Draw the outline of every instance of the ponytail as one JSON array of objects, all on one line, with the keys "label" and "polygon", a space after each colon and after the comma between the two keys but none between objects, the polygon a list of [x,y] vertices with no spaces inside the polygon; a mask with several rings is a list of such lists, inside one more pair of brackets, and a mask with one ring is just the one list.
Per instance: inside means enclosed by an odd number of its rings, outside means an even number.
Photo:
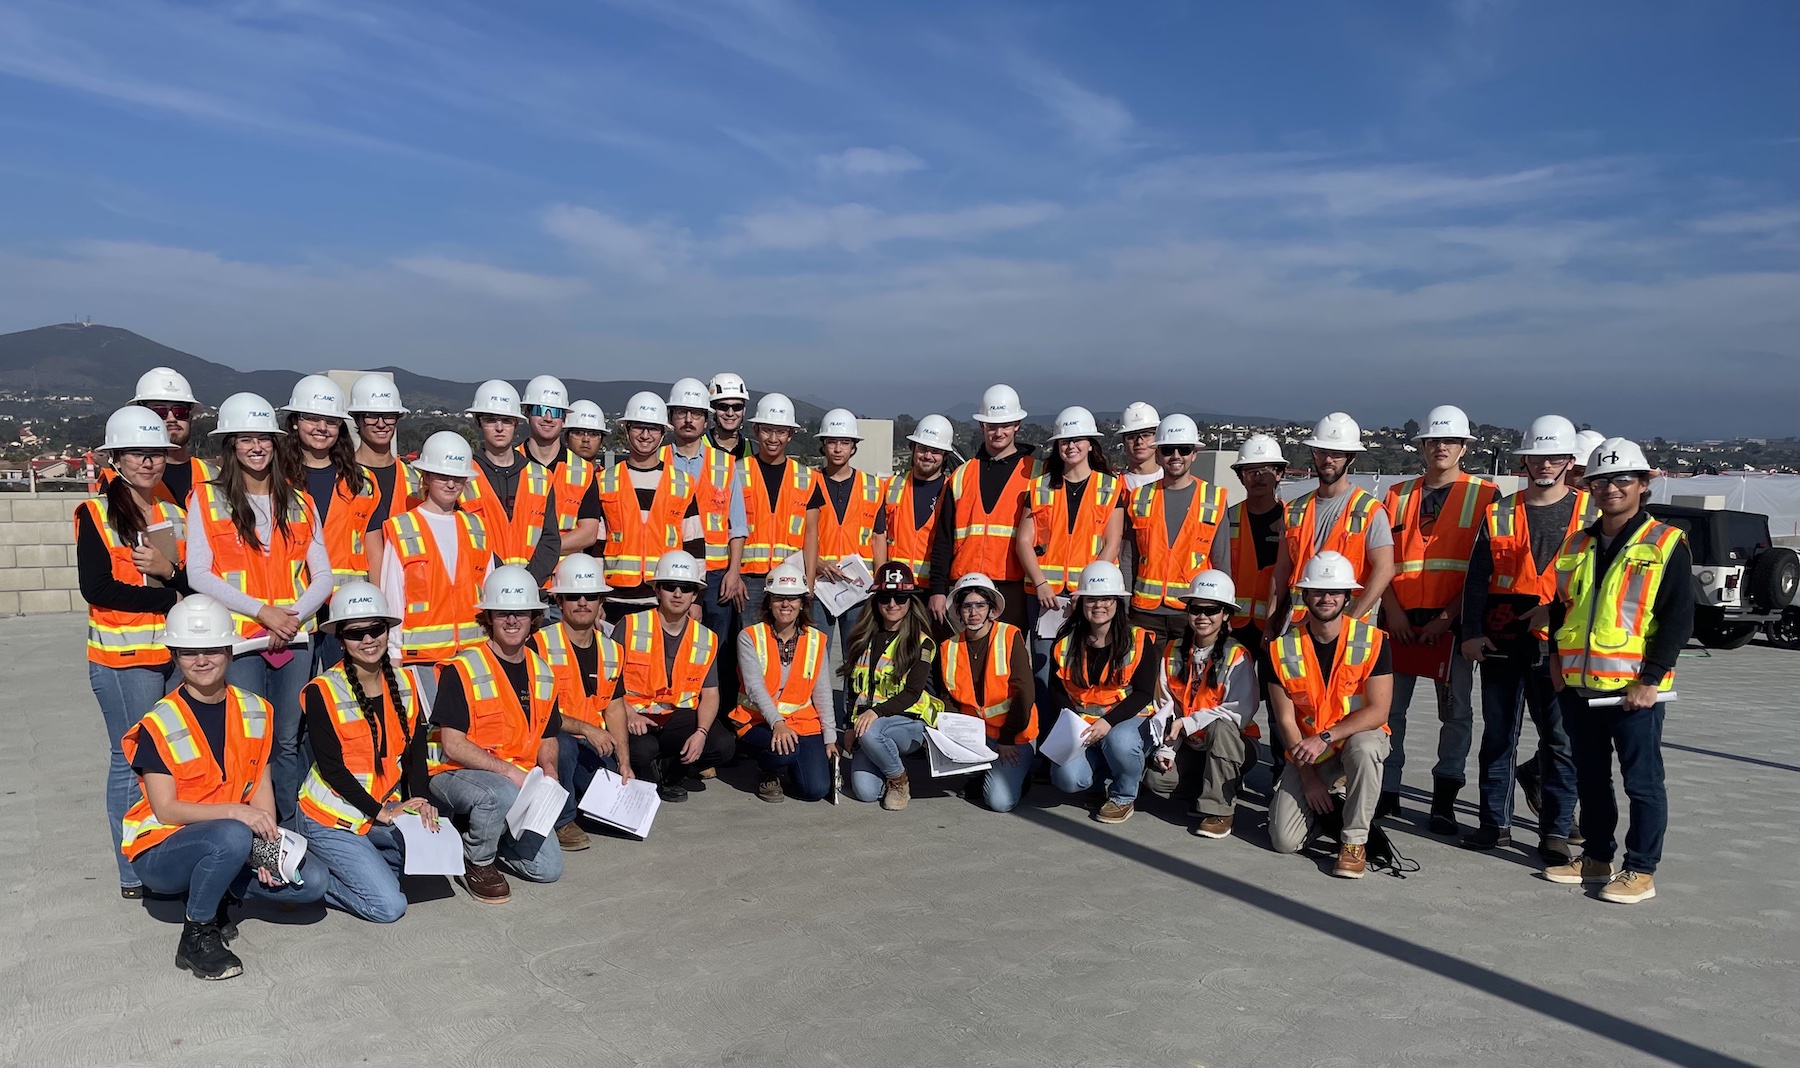
[{"label": "ponytail", "polygon": [[122,474],[105,481],[103,493],[105,501],[107,522],[120,542],[127,546],[136,547],[140,536],[147,532],[147,526],[140,512],[130,486]]}]

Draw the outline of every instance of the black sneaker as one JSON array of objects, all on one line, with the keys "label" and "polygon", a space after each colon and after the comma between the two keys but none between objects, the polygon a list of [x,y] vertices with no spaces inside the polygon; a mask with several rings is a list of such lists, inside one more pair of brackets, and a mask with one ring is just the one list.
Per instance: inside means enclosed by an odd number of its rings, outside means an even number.
[{"label": "black sneaker", "polygon": [[686,801],[689,791],[683,784],[685,772],[678,759],[664,759],[660,762],[657,788],[660,799],[667,803],[677,803]]},{"label": "black sneaker", "polygon": [[243,970],[242,961],[225,946],[216,923],[203,923],[186,920],[176,955],[177,966],[193,973],[196,977],[207,980],[221,980],[241,975]]},{"label": "black sneaker", "polygon": [[1539,757],[1534,756],[1515,768],[1515,778],[1518,785],[1523,791],[1526,804],[1535,819],[1540,816],[1541,800],[1541,778]]},{"label": "black sneaker", "polygon": [[1463,848],[1484,851],[1511,845],[1512,841],[1510,830],[1502,830],[1496,827],[1483,825],[1461,839],[1460,844]]}]

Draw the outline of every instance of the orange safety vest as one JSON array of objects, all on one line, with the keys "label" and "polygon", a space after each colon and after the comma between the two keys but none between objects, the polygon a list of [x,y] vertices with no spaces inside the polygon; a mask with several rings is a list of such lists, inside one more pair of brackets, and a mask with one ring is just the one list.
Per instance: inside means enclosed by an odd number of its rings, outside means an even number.
[{"label": "orange safety vest", "polygon": [[476,605],[491,556],[481,518],[459,510],[455,513],[459,535],[456,574],[446,574],[443,555],[429,525],[416,508],[389,519],[383,527],[386,543],[394,548],[403,572],[405,604],[401,613],[401,655],[403,664],[439,663],[486,639],[476,619]]},{"label": "orange safety vest", "polygon": [[[700,441],[704,462],[696,490],[703,524],[706,550],[705,561],[708,571],[725,570],[729,565],[730,528],[729,523],[731,482],[738,462],[732,455],[713,446],[707,438]],[[674,445],[663,445],[660,455],[665,466],[674,467]]]},{"label": "orange safety vest", "polygon": [[[309,681],[305,689],[316,691],[328,710],[342,754],[344,766],[379,805],[394,798],[401,785],[403,753],[422,721],[422,713],[406,672],[395,673],[398,694],[383,685],[380,701],[382,752],[375,750],[375,730],[350,688],[347,672],[353,668],[345,661]],[[371,820],[327,784],[316,762],[302,785],[298,799],[299,808],[319,824],[361,835],[367,833]]]},{"label": "orange safety vest", "polygon": [[[1488,587],[1489,594],[1534,596],[1540,605],[1550,603],[1556,596],[1554,558],[1538,569],[1532,553],[1526,507],[1522,492],[1494,502],[1486,511],[1485,518],[1493,567]],[[1598,518],[1598,512],[1584,491],[1574,491],[1577,495],[1563,540]],[[1534,629],[1533,635],[1541,639],[1549,637],[1546,626]]]},{"label": "orange safety vest", "polygon": [[[212,572],[229,586],[264,603],[280,607],[293,606],[305,591],[310,577],[306,559],[316,523],[316,513],[307,494],[295,490],[293,504],[280,529],[272,529],[268,544],[257,552],[244,543],[232,520],[230,508],[222,489],[210,481],[195,485],[197,509],[213,554]],[[238,635],[246,639],[262,629],[262,624],[254,618],[233,614]],[[302,630],[314,630],[314,619],[303,620]]]},{"label": "orange safety vest", "polygon": [[[1176,707],[1175,716],[1182,718],[1204,709],[1218,708],[1226,698],[1225,677],[1235,668],[1249,660],[1249,653],[1241,643],[1222,635],[1217,639],[1227,643],[1218,677],[1206,679],[1198,669],[1184,682],[1182,676],[1185,665],[1181,663],[1181,642],[1172,640],[1165,646],[1163,668],[1164,676]],[[1184,741],[1192,748],[1205,747],[1204,732],[1188,735]],[[1247,723],[1242,731],[1247,737],[1260,737],[1260,731],[1254,731],[1255,723]]]},{"label": "orange safety vest", "polygon": [[1091,475],[1072,524],[1067,511],[1067,494],[1062,487],[1052,488],[1048,473],[1032,480],[1029,492],[1029,511],[1034,523],[1035,546],[1039,567],[1052,590],[1060,595],[1078,587],[1081,571],[1100,556],[1106,527],[1124,492],[1122,479],[1096,470]]},{"label": "orange safety vest", "polygon": [[[251,692],[230,686],[226,688],[226,735],[222,768],[216,758],[180,687],[163,698],[124,734],[121,745],[127,764],[133,762],[141,745],[149,739],[176,781],[176,800],[200,804],[249,804],[267,764],[273,741],[269,728],[273,713],[268,702]],[[122,820],[122,853],[132,860],[185,826],[160,822],[152,809],[139,777],[140,795]]]},{"label": "orange safety vest", "polygon": [[740,572],[751,575],[765,574],[790,556],[803,550],[806,506],[811,497],[818,472],[791,458],[786,459],[786,471],[777,498],[777,508],[771,511],[760,462],[753,458],[742,462],[743,489],[749,533],[741,553]]},{"label": "orange safety vest", "polygon": [[588,694],[565,622],[558,622],[536,632],[533,636],[534,645],[555,676],[559,711],[564,717],[604,728],[604,711],[621,672],[622,656],[619,644],[597,630],[592,636],[597,648],[597,693]]},{"label": "orange safety vest", "polygon": [[[1128,624],[1121,618],[1115,618],[1113,626],[1127,626],[1130,631],[1131,651],[1126,662],[1115,672],[1110,670],[1098,684],[1087,685],[1082,682],[1082,650],[1071,650],[1073,635],[1064,636],[1055,643],[1051,656],[1064,689],[1085,721],[1091,723],[1103,715],[1088,715],[1084,710],[1092,705],[1108,710],[1123,700],[1131,691],[1131,680],[1148,648],[1150,632]],[[1138,714],[1145,718],[1155,712],[1153,701]]]},{"label": "orange safety vest", "polygon": [[1225,516],[1227,496],[1223,488],[1195,478],[1193,498],[1172,544],[1167,536],[1164,505],[1164,480],[1147,483],[1133,491],[1129,511],[1137,554],[1136,572],[1133,585],[1132,607],[1141,610],[1183,606],[1182,594],[1197,574],[1211,566],[1210,554],[1218,527]]},{"label": "orange safety vest", "polygon": [[[114,668],[163,665],[170,661],[171,653],[156,639],[166,617],[157,613],[142,613],[103,608],[89,604],[87,654],[90,662]],[[78,506],[75,524],[78,538],[80,525],[80,510],[85,509],[99,532],[110,558],[113,579],[134,586],[145,586],[149,583],[133,562],[131,547],[120,540],[108,521],[108,503],[104,497],[95,497]],[[174,562],[177,567],[185,566],[184,512],[181,508],[163,499],[156,499],[154,525],[171,524],[175,532],[178,557]]]},{"label": "orange safety vest", "polygon": [[[1381,504],[1374,495],[1353,485],[1350,495],[1319,550],[1337,551],[1349,560],[1359,581],[1366,576],[1366,539],[1369,522]],[[1307,614],[1298,588],[1295,584],[1303,574],[1305,564],[1314,554],[1314,490],[1287,504],[1283,535],[1292,566],[1290,573],[1290,620],[1297,625]]]},{"label": "orange safety vest", "polygon": [[992,512],[985,510],[979,483],[980,456],[960,464],[952,475],[949,490],[954,517],[952,562],[949,579],[952,583],[969,573],[982,572],[995,581],[1025,581],[1025,572],[1013,549],[1013,539],[1019,519],[1025,512],[1031,485],[1041,472],[1037,460],[1031,454],[1021,454]]},{"label": "orange safety vest", "polygon": [[365,464],[364,469],[368,472],[379,499],[385,504],[389,517],[416,507],[425,500],[421,474],[404,460],[396,456],[394,465],[396,473],[392,492],[384,492],[374,477],[375,468]]},{"label": "orange safety vest", "polygon": [[698,488],[694,480],[674,466],[664,463],[647,518],[623,460],[598,475],[598,493],[605,523],[604,556],[605,580],[611,586],[622,588],[640,587],[652,580],[656,564],[664,553],[682,548],[682,522]]},{"label": "orange safety vest", "polygon": [[[378,487],[365,467],[365,477],[369,480],[362,493],[352,495],[346,482],[340,478],[334,481],[332,506],[326,515],[322,537],[331,562],[335,586],[354,580],[366,580],[369,573],[366,534],[369,523],[379,503]],[[306,492],[303,484],[296,491]]]},{"label": "orange safety vest", "polygon": [[[597,466],[564,447],[561,461],[551,473],[552,485],[552,501],[559,532],[565,534],[573,530],[578,521],[581,502],[597,473]],[[525,445],[521,444],[514,449],[520,457],[530,463],[537,463],[529,454]]]},{"label": "orange safety vest", "polygon": [[885,489],[879,476],[853,469],[849,478],[855,482],[844,516],[840,520],[830,498],[824,474],[819,474],[819,485],[826,495],[826,500],[819,510],[819,526],[817,541],[819,558],[834,562],[846,556],[858,556],[866,562],[872,562],[872,546],[875,521],[884,504]]},{"label": "orange safety vest", "polygon": [[[1336,651],[1337,657],[1328,681],[1316,656],[1308,627],[1292,627],[1273,645],[1271,658],[1276,676],[1294,705],[1297,724],[1303,738],[1315,736],[1364,706],[1364,685],[1376,666],[1385,635],[1380,629],[1360,619],[1345,619]],[[1343,743],[1333,742],[1329,753],[1336,754]],[[1380,729],[1390,732],[1385,722]]]},{"label": "orange safety vest", "polygon": [[[529,709],[521,708],[518,696],[488,642],[460,651],[450,661],[468,696],[469,718],[466,740],[526,773],[537,764],[537,754],[552,711],[556,708],[556,679],[544,660],[530,646],[523,650],[530,680]],[[428,770],[431,775],[463,767],[443,752],[439,728],[433,728],[428,739]]]},{"label": "orange safety vest", "polygon": [[1426,488],[1422,477],[1409,479],[1389,489],[1384,503],[1395,539],[1395,574],[1390,585],[1403,609],[1442,609],[1460,597],[1480,523],[1499,492],[1493,483],[1459,471],[1428,534],[1425,530],[1422,503]]},{"label": "orange safety vest", "polygon": [[686,620],[676,651],[674,678],[670,677],[666,666],[664,644],[667,639],[657,609],[647,609],[624,617],[623,697],[630,710],[658,721],[677,709],[698,707],[705,681],[717,655],[717,638],[713,632],[693,619]]},{"label": "orange safety vest", "polygon": [[476,466],[474,477],[468,480],[460,500],[460,509],[481,518],[494,552],[500,563],[524,567],[528,564],[547,520],[555,512],[551,503],[551,480],[546,469],[532,461],[525,460],[526,468],[518,483],[517,494],[510,517],[480,465]]},{"label": "orange safety vest", "polygon": [[[803,623],[785,683],[782,679],[782,666],[772,626],[759,622],[745,631],[753,640],[758,661],[762,665],[765,691],[771,695],[784,722],[799,735],[812,736],[822,734],[820,713],[813,701],[815,684],[828,665],[828,638],[822,630]],[[741,737],[766,720],[751,700],[747,691],[740,690],[737,707],[728,715]]]},{"label": "orange safety vest", "polygon": [[[967,637],[960,632],[945,641],[941,648],[941,666],[947,710],[982,718],[986,721],[986,735],[991,740],[998,738],[1011,706],[1011,658],[1014,642],[1020,634],[1019,628],[996,620],[991,624],[989,653],[983,686],[973,677]],[[1036,710],[1032,708],[1026,726],[1017,737],[1018,743],[1034,740],[1037,733]],[[991,705],[981,705],[981,696],[999,693],[1000,699]],[[1033,696],[1027,693],[1023,698],[1030,704]]]},{"label": "orange safety vest", "polygon": [[916,582],[922,586],[929,582],[931,546],[937,523],[938,509],[934,507],[929,512],[922,526],[914,526],[913,475],[895,475],[889,479],[885,499],[887,551],[888,560],[907,564],[912,570]]},{"label": "orange safety vest", "polygon": [[1275,564],[1273,560],[1268,567],[1259,567],[1256,545],[1252,541],[1245,502],[1228,507],[1227,514],[1231,532],[1229,570],[1237,595],[1237,610],[1231,621],[1232,628],[1240,628],[1265,619],[1272,606],[1272,587]]},{"label": "orange safety vest", "polygon": [[[1671,554],[1684,536],[1681,529],[1652,520],[1641,524],[1618,549],[1605,575],[1594,574],[1599,541],[1584,528],[1569,536],[1553,566],[1556,573],[1557,595],[1567,608],[1564,622],[1555,636],[1564,685],[1600,691],[1618,691],[1633,683],[1641,672],[1649,640],[1658,628],[1652,609],[1662,581],[1690,582],[1689,575],[1666,575]],[[1671,667],[1658,686],[1663,692],[1673,688],[1675,672]]]}]

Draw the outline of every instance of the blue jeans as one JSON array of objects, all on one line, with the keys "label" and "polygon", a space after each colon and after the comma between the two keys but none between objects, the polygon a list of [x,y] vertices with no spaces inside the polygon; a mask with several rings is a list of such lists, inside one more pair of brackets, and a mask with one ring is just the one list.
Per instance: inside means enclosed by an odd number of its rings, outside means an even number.
[{"label": "blue jeans", "polygon": [[558,779],[570,793],[556,824],[558,829],[573,823],[577,817],[579,801],[590,786],[599,769],[605,768],[616,773],[618,769],[617,759],[613,755],[601,756],[596,749],[581,736],[564,732],[560,734],[558,740]]},{"label": "blue jeans", "polygon": [[442,805],[443,813],[467,817],[467,830],[462,834],[467,862],[472,865],[498,864],[528,881],[548,883],[557,881],[563,872],[563,854],[554,843],[545,848],[547,838],[532,834],[522,841],[514,838],[506,827],[505,817],[518,795],[518,789],[504,774],[458,767],[431,776],[429,789]]},{"label": "blue jeans", "polygon": [[1617,849],[1618,811],[1613,789],[1612,754],[1617,751],[1624,790],[1628,798],[1630,825],[1626,834],[1623,870],[1653,875],[1659,864],[1668,815],[1661,742],[1666,705],[1662,701],[1647,709],[1626,712],[1618,708],[1589,708],[1585,697],[1569,687],[1558,696],[1574,762],[1580,807],[1579,826],[1586,843],[1581,847],[1585,856],[1610,863]]},{"label": "blue jeans", "polygon": [[298,831],[309,840],[308,861],[316,858],[326,867],[325,898],[330,905],[376,924],[395,922],[406,913],[407,901],[398,882],[404,866],[404,841],[396,827],[372,822],[366,835],[318,823],[302,812]]},{"label": "blue jeans", "polygon": [[856,799],[867,802],[877,801],[882,795],[886,778],[897,777],[905,772],[904,757],[921,750],[925,745],[925,723],[909,714],[879,717],[868,732],[859,738],[853,757],[847,790]]},{"label": "blue jeans", "polygon": [[240,900],[256,897],[292,904],[319,902],[326,893],[329,876],[325,866],[314,857],[310,847],[298,874],[303,885],[288,884],[266,888],[247,865],[255,836],[248,826],[234,819],[224,819],[188,824],[136,857],[131,864],[144,885],[153,893],[169,895],[187,894],[186,918],[195,922],[212,922],[227,891]]},{"label": "blue jeans", "polygon": [[1150,717],[1138,717],[1133,720],[1113,727],[1099,744],[1088,746],[1082,756],[1071,760],[1068,764],[1052,767],[1051,782],[1062,792],[1080,795],[1090,789],[1097,779],[1108,781],[1107,793],[1109,800],[1121,805],[1134,804],[1144,775],[1150,736]]},{"label": "blue jeans", "polygon": [[1516,756],[1524,715],[1527,711],[1536,727],[1541,778],[1540,837],[1569,838],[1576,801],[1576,772],[1559,704],[1551,683],[1548,662],[1522,668],[1507,660],[1491,659],[1481,662],[1483,734],[1479,751],[1479,819],[1481,826],[1504,830],[1511,826],[1514,809]]},{"label": "blue jeans", "polygon": [[1014,764],[1008,764],[998,759],[990,770],[980,773],[979,782],[984,804],[993,811],[1002,813],[1012,811],[1020,801],[1032,767],[1034,748],[1031,743],[1021,743],[1019,748],[1023,750]]},{"label": "blue jeans", "polygon": [[1473,735],[1473,713],[1472,702],[1474,663],[1453,652],[1449,680],[1444,682],[1398,673],[1393,674],[1393,690],[1388,721],[1391,737],[1391,749],[1384,772],[1382,789],[1387,792],[1398,792],[1404,767],[1408,711],[1417,684],[1423,681],[1434,690],[1438,715],[1437,760],[1432,770],[1433,778],[1462,783],[1466,782],[1466,766]]},{"label": "blue jeans", "polygon": [[105,784],[105,805],[121,887],[140,886],[140,879],[122,852],[122,820],[140,794],[139,782],[122,752],[122,737],[170,689],[172,665],[116,668],[89,662],[90,685],[100,706],[111,749],[111,754]]},{"label": "blue jeans", "polygon": [[702,623],[719,638],[717,665],[721,698],[734,700],[738,692],[736,641],[741,625],[738,609],[732,604],[721,600],[722,583],[726,570],[707,570],[702,603]]},{"label": "blue jeans", "polygon": [[228,684],[261,696],[272,705],[274,730],[270,767],[278,818],[283,825],[292,825],[297,815],[297,794],[311,763],[310,751],[303,748],[301,739],[302,713],[300,691],[313,676],[313,651],[309,645],[297,644],[288,647],[294,656],[279,669],[271,667],[259,652],[233,657],[227,669]]},{"label": "blue jeans", "polygon": [[791,772],[794,786],[793,795],[800,800],[813,801],[821,800],[828,794],[831,783],[831,771],[822,734],[799,736],[794,752],[784,755],[776,753],[770,748],[772,729],[765,723],[758,723],[741,738],[741,745],[755,750],[759,768],[765,776],[776,775],[784,771]]},{"label": "blue jeans", "polygon": [[848,644],[850,635],[861,614],[869,606],[867,601],[841,616],[834,617],[815,598],[811,603],[811,617],[814,625],[826,633],[829,639],[828,660],[830,676],[833,681],[834,723],[840,731],[846,728],[849,719],[842,670],[842,655]]}]

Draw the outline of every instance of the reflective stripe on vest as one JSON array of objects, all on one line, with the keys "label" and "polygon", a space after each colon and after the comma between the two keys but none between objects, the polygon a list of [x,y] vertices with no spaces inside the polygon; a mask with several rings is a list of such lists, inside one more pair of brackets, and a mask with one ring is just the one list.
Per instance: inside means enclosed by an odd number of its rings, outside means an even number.
[{"label": "reflective stripe on vest", "polygon": [[912,569],[916,583],[924,587],[929,581],[931,543],[939,512],[935,507],[930,510],[922,526],[914,526],[913,475],[894,475],[889,481],[886,496],[887,555],[889,560],[905,563]]},{"label": "reflective stripe on vest", "polygon": [[[398,694],[388,693],[384,682],[381,699],[384,755],[375,750],[373,729],[350,688],[347,672],[352,668],[342,662],[309,682],[306,688],[317,690],[323,699],[337,735],[345,769],[379,805],[393,799],[401,785],[404,753],[409,735],[418,728],[420,716],[406,672],[394,672]],[[301,787],[298,802],[300,809],[319,824],[365,835],[372,821],[356,806],[340,796],[326,781],[316,762]]]},{"label": "reflective stripe on vest", "polygon": [[622,588],[641,587],[652,580],[657,560],[667,552],[681,548],[683,519],[698,488],[697,482],[671,464],[665,464],[660,472],[647,520],[625,462],[621,461],[597,475],[596,487],[605,518],[604,571],[607,584]]},{"label": "reflective stripe on vest", "polygon": [[1427,535],[1424,530],[1423,500],[1427,490],[1422,477],[1407,480],[1390,490],[1385,505],[1394,535],[1395,574],[1391,586],[1402,607],[1440,609],[1458,598],[1479,527],[1497,491],[1492,483],[1459,471]]},{"label": "reflective stripe on vest", "polygon": [[1209,567],[1211,546],[1226,509],[1225,490],[1196,478],[1190,506],[1171,545],[1165,520],[1166,483],[1160,480],[1144,484],[1133,491],[1129,511],[1138,553],[1131,606],[1142,610],[1183,606],[1181,595],[1197,574]]},{"label": "reflective stripe on vest", "polygon": [[1227,509],[1227,524],[1230,528],[1229,569],[1237,595],[1237,610],[1231,621],[1231,626],[1237,628],[1266,620],[1272,605],[1274,562],[1265,568],[1258,566],[1258,556],[1249,523],[1246,504],[1241,502]]},{"label": "reflective stripe on vest", "polygon": [[[1353,485],[1348,500],[1318,550],[1336,551],[1347,557],[1358,577],[1366,575],[1366,536],[1370,521],[1382,504],[1375,496]],[[1295,584],[1303,574],[1305,564],[1314,554],[1314,499],[1317,494],[1314,490],[1287,504],[1283,536],[1292,566],[1290,574],[1290,620],[1297,625],[1307,615],[1299,587]]]},{"label": "reflective stripe on vest", "polygon": [[[312,540],[316,516],[309,496],[296,490],[283,526],[287,535],[272,528],[268,543],[260,550],[253,550],[243,540],[233,522],[228,501],[219,487],[210,482],[195,486],[199,515],[189,520],[202,522],[213,554],[213,574],[235,590],[277,607],[288,607],[297,602],[308,584],[307,551]],[[234,623],[240,638],[247,638],[263,629],[259,620],[233,613]],[[310,617],[302,625],[303,630],[313,631],[316,621]]]},{"label": "reflective stripe on vest", "polygon": [[743,464],[745,501],[749,530],[740,558],[740,571],[745,574],[765,574],[775,566],[803,548],[806,506],[813,490],[815,471],[788,457],[776,509],[771,511],[759,461],[747,461]]},{"label": "reflective stripe on vest", "polygon": [[[1013,644],[1021,631],[1012,625],[997,621],[991,624],[986,674],[982,681],[972,677],[966,636],[959,634],[947,640],[941,649],[945,706],[947,710],[984,718],[989,739],[997,738],[1011,706],[1011,685],[1010,660]],[[1018,741],[1029,741],[1035,737],[1035,711],[1019,734]],[[979,703],[984,693],[991,696],[996,690],[1002,695],[1000,700],[986,706]]]},{"label": "reflective stripe on vest", "polygon": [[[1377,628],[1361,620],[1351,619],[1344,621],[1337,646],[1337,662],[1328,674],[1316,662],[1309,627],[1295,627],[1282,634],[1270,652],[1275,674],[1294,704],[1297,724],[1303,737],[1313,737],[1364,706],[1364,686],[1377,661],[1384,637]],[[1341,750],[1342,741],[1332,743],[1326,756]]]},{"label": "reflective stripe on vest", "polygon": [[[529,709],[520,708],[518,697],[487,642],[461,651],[449,660],[468,693],[469,722],[465,737],[470,743],[526,772],[535,766],[542,735],[555,704],[555,677],[543,660],[530,646],[524,650],[530,683]],[[463,767],[443,752],[440,730],[433,728],[428,736],[427,763],[431,774]]]},{"label": "reflective stripe on vest", "polygon": [[461,650],[482,643],[486,638],[476,619],[475,606],[490,557],[482,518],[459,510],[456,514],[460,542],[457,548],[457,575],[444,574],[443,555],[432,539],[431,528],[414,509],[389,519],[383,531],[403,570],[404,603],[400,638],[402,662],[409,664],[445,662]]},{"label": "reflective stripe on vest", "polygon": [[[1678,528],[1652,520],[1642,523],[1617,550],[1605,576],[1594,575],[1599,542],[1586,529],[1569,536],[1554,564],[1558,596],[1566,606],[1565,622],[1555,636],[1565,685],[1599,691],[1620,691],[1635,680],[1643,668],[1645,651],[1658,626],[1651,610],[1672,553],[1684,535]],[[1673,688],[1675,671],[1667,671],[1658,687],[1665,691]],[[1687,575],[1673,576],[1674,581],[1688,581]]]},{"label": "reflective stripe on vest", "polygon": [[[1102,716],[1088,714],[1082,710],[1093,705],[1109,711],[1132,691],[1132,677],[1146,652],[1150,636],[1148,631],[1128,624],[1116,616],[1113,626],[1128,626],[1131,650],[1126,661],[1115,670],[1111,665],[1106,665],[1104,678],[1098,683],[1089,685],[1082,682],[1085,650],[1072,650],[1072,634],[1061,638],[1053,645],[1050,662],[1075,708],[1089,724]],[[1156,712],[1153,703],[1140,712],[1139,716],[1147,716]]]},{"label": "reflective stripe on vest", "polygon": [[[138,666],[158,666],[169,662],[172,654],[158,641],[165,617],[156,612],[133,612],[88,605],[87,657],[90,662],[121,669]],[[96,497],[78,505],[75,516],[76,536],[79,540],[81,513],[85,510],[100,536],[108,554],[113,580],[132,586],[146,587],[149,583],[133,561],[132,548],[121,541],[109,522],[109,506],[105,497]],[[159,498],[153,498],[154,516],[150,526],[170,525],[175,536],[177,559],[171,562],[178,567],[185,566],[185,514],[179,507]]]},{"label": "reflective stripe on vest", "polygon": [[872,545],[875,520],[882,506],[884,488],[878,476],[854,469],[850,478],[856,482],[844,515],[840,520],[827,488],[825,503],[821,508],[817,538],[818,553],[821,558],[834,561],[846,556],[858,556],[866,562],[872,561]]},{"label": "reflective stripe on vest", "polygon": [[[809,736],[822,733],[820,714],[812,699],[815,684],[826,667],[828,642],[825,633],[802,623],[791,663],[783,681],[779,650],[770,624],[758,623],[745,630],[752,640],[756,657],[762,667],[765,692],[774,700],[779,715],[800,735]],[[761,710],[753,703],[747,690],[740,687],[737,704],[728,717],[738,725],[737,733],[741,736],[765,721]]]},{"label": "reflective stripe on vest", "polygon": [[[981,572],[997,582],[1026,580],[1025,572],[1013,549],[1012,541],[1019,518],[1027,506],[1030,484],[1040,474],[1038,462],[1029,454],[1020,454],[992,512],[987,511],[980,490],[980,463],[987,462],[978,456],[960,464],[950,478],[953,546],[950,579],[951,583],[967,574]],[[1030,582],[1026,581],[1026,590],[1032,590]]]},{"label": "reflective stripe on vest", "polygon": [[[177,800],[196,804],[243,804],[249,802],[267,766],[272,742],[268,728],[272,713],[269,703],[251,692],[227,686],[223,767],[218,763],[180,687],[153,706],[134,726],[127,730],[121,744],[127,764],[134,762],[141,745],[147,740],[156,747],[175,782]],[[138,779],[138,796],[122,820],[122,853],[131,860],[179,830],[182,825],[159,822]]]},{"label": "reflective stripe on vest", "polygon": [[619,644],[596,630],[592,637],[598,651],[596,658],[597,674],[596,693],[589,695],[565,623],[559,622],[537,631],[533,636],[536,647],[557,679],[559,711],[566,717],[604,728],[604,714],[612,686],[619,677],[622,661]]},{"label": "reflective stripe on vest", "polygon": [[664,643],[668,637],[664,632],[656,608],[627,615],[623,622],[625,634],[622,673],[625,703],[633,710],[644,716],[663,717],[678,708],[697,708],[707,674],[716,656],[717,639],[713,632],[689,618],[677,642],[686,647],[686,655],[677,652],[675,678],[669,678],[665,665]]},{"label": "reflective stripe on vest", "polygon": [[[887,701],[905,688],[906,679],[896,672],[893,649],[898,637],[883,647],[878,657],[874,656],[873,641],[858,659],[850,674],[850,699],[861,703],[852,713],[858,713],[873,705]],[[926,725],[935,725],[943,706],[942,700],[927,686],[918,699],[902,713],[919,717]],[[937,655],[937,643],[927,634],[921,634],[919,656],[929,664]],[[871,668],[871,658],[876,661]]]},{"label": "reflective stripe on vest", "polygon": [[1029,493],[1029,507],[1034,525],[1034,538],[1038,565],[1048,584],[1058,593],[1068,592],[1078,584],[1082,570],[1099,557],[1104,544],[1106,527],[1118,504],[1123,485],[1121,480],[1109,474],[1096,471],[1091,474],[1072,524],[1067,511],[1068,494],[1064,488],[1051,486],[1050,475],[1041,475],[1032,481]]}]

